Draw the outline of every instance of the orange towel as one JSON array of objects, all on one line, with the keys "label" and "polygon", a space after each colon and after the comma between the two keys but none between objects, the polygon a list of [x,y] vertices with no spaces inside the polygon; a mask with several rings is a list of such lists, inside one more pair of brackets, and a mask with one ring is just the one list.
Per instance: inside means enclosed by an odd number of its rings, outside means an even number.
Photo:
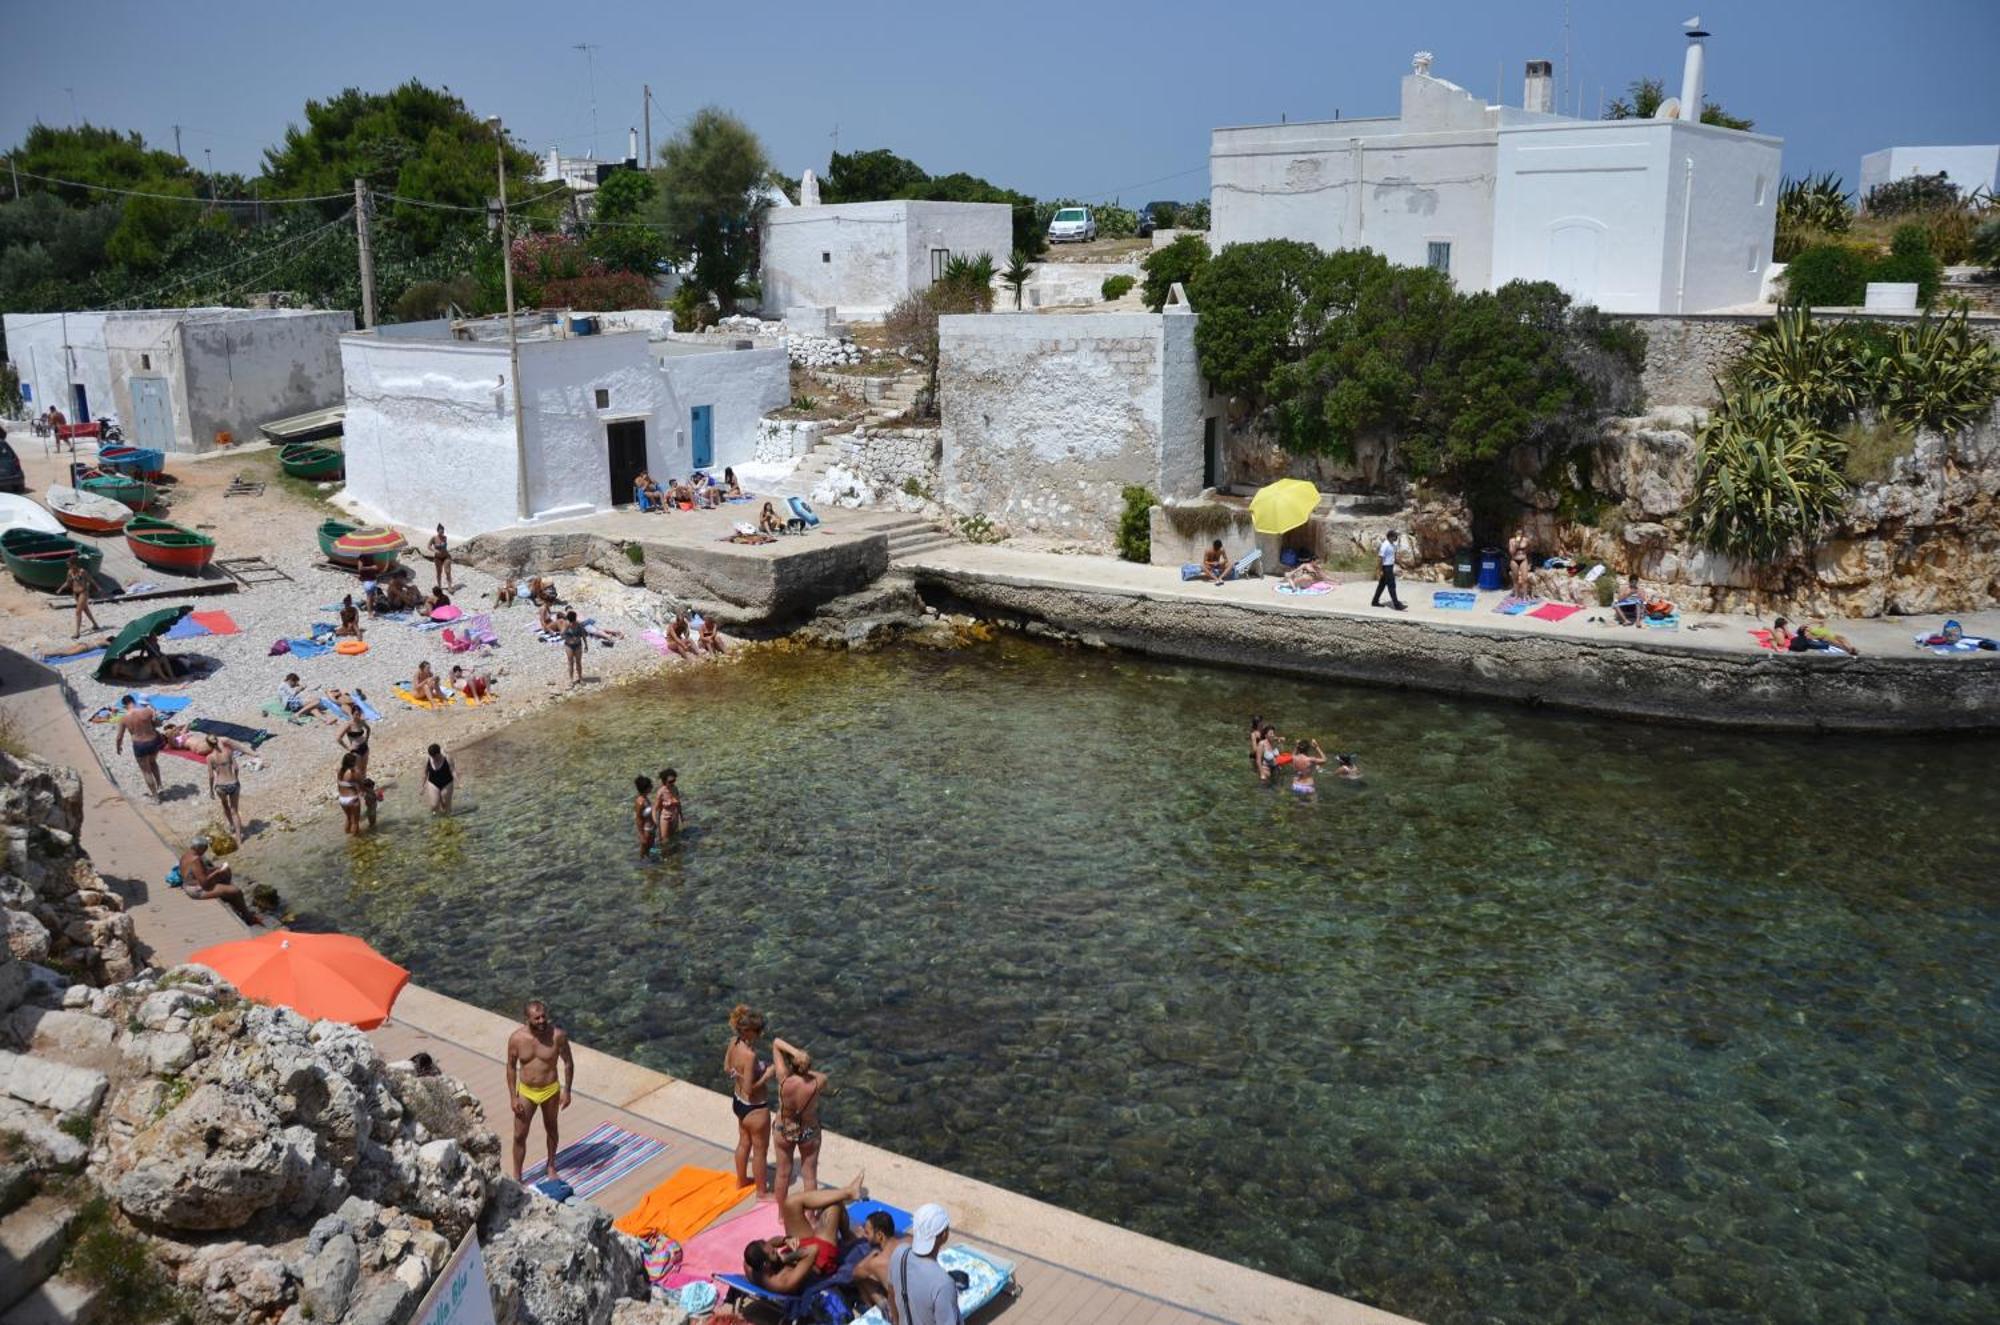
[{"label": "orange towel", "polygon": [[738,1184],[733,1174],[689,1165],[681,1167],[614,1223],[619,1230],[638,1238],[661,1233],[685,1243],[731,1209],[749,1189],[749,1184]]}]

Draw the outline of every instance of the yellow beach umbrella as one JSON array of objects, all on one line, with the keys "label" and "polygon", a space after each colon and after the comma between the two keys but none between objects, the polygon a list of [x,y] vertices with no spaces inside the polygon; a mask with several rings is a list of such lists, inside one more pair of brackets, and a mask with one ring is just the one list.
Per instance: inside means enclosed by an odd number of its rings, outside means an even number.
[{"label": "yellow beach umbrella", "polygon": [[1282,479],[1265,486],[1254,495],[1250,507],[1254,528],[1260,533],[1281,534],[1304,525],[1320,501],[1320,494],[1314,483],[1299,479]]}]

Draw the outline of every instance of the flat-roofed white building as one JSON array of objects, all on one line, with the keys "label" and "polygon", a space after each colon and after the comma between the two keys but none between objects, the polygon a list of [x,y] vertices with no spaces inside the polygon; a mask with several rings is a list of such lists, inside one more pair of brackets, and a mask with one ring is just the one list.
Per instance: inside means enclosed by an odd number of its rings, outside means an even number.
[{"label": "flat-roofed white building", "polygon": [[1523,107],[1496,106],[1433,74],[1430,54],[1420,52],[1402,83],[1398,116],[1216,129],[1211,144],[1211,241],[1216,245],[1283,237],[1308,241],[1326,250],[1370,248],[1399,264],[1445,269],[1462,289],[1485,291],[1516,279],[1554,281],[1578,300],[1615,312],[1699,312],[1757,301],[1771,257],[1782,140],[1680,119],[1681,106],[1701,103],[1705,33],[1691,30],[1682,95],[1651,119],[1585,120],[1553,113],[1553,71],[1546,60],[1527,64]]},{"label": "flat-roofed white building", "polygon": [[2000,190],[2000,145],[1977,145],[1892,147],[1865,154],[1860,161],[1860,198],[1865,203],[1868,193],[1884,184],[1913,176],[1945,174],[1963,195],[1980,189],[1990,193]]},{"label": "flat-roofed white building", "polygon": [[793,307],[828,307],[839,320],[876,321],[912,293],[929,287],[951,257],[991,256],[997,268],[1006,266],[1012,247],[1012,208],[1006,204],[898,200],[820,205],[805,191],[801,205],[767,209],[763,222],[761,256],[762,308],[774,317]]}]

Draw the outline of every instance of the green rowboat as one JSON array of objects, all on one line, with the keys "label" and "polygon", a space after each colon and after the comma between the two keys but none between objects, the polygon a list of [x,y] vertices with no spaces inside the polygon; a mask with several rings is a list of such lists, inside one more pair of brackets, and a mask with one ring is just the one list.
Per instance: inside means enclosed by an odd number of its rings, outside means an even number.
[{"label": "green rowboat", "polygon": [[138,513],[128,521],[124,530],[128,547],[139,561],[154,568],[188,574],[199,574],[208,566],[216,551],[216,541],[211,537],[169,522]]},{"label": "green rowboat", "polygon": [[101,473],[95,476],[82,478],[78,485],[84,491],[113,499],[136,511],[142,511],[158,504],[159,490],[151,484],[129,475]]},{"label": "green rowboat", "polygon": [[284,448],[280,453],[280,465],[285,473],[296,478],[311,480],[328,480],[342,478],[344,470],[344,456],[341,451],[313,445],[303,445]]},{"label": "green rowboat", "polygon": [[26,587],[52,591],[60,590],[68,574],[71,557],[80,559],[88,571],[95,574],[102,562],[102,551],[97,547],[60,534],[51,534],[15,527],[0,534],[0,554],[8,571]]}]

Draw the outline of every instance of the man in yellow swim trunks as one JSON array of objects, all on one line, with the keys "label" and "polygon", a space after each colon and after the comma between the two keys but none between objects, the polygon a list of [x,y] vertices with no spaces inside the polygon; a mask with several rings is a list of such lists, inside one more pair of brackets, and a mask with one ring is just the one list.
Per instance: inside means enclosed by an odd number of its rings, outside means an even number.
[{"label": "man in yellow swim trunks", "polygon": [[[534,1000],[525,1005],[525,1024],[511,1032],[507,1045],[506,1082],[514,1117],[511,1175],[518,1181],[521,1176],[534,1114],[539,1109],[545,1126],[548,1153],[547,1178],[558,1178],[556,1157],[559,1146],[558,1112],[570,1106],[575,1066],[567,1033],[553,1023],[543,1000]],[[558,1084],[558,1064],[563,1078]]]}]

